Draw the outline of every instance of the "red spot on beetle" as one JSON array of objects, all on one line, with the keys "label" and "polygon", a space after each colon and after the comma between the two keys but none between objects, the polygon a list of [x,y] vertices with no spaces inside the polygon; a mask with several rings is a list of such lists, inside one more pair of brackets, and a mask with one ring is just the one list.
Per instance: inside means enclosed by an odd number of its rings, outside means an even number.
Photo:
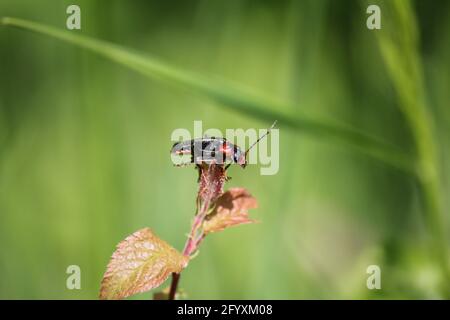
[{"label": "red spot on beetle", "polygon": [[220,147],[219,151],[226,154],[230,154],[232,150],[231,149],[229,145],[225,143],[226,144],[224,144]]}]

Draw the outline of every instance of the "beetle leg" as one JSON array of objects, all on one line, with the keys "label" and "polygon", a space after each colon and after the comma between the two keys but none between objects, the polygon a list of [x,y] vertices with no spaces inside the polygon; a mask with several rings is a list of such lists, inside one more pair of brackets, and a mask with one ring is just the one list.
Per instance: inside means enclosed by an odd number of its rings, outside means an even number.
[{"label": "beetle leg", "polygon": [[197,183],[199,183],[201,178],[201,168],[197,163],[195,167],[198,171],[198,176]]},{"label": "beetle leg", "polygon": [[178,164],[174,164],[175,167],[184,167],[189,165],[192,163],[182,163]]}]

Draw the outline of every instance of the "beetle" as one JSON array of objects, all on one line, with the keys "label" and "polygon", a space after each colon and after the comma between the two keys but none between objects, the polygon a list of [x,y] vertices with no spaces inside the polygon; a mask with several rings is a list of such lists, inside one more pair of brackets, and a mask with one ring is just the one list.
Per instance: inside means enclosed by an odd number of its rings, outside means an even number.
[{"label": "beetle", "polygon": [[250,150],[262,139],[267,136],[274,127],[277,121],[275,121],[265,134],[258,138],[256,142],[254,143],[244,152],[239,147],[222,137],[208,137],[200,138],[178,142],[173,145],[171,150],[171,154],[178,155],[190,155],[190,161],[180,165],[193,164],[199,165],[202,164],[221,164],[219,165],[227,164],[224,170],[227,170],[230,165],[234,163],[240,165],[243,169],[248,165],[247,156]]}]

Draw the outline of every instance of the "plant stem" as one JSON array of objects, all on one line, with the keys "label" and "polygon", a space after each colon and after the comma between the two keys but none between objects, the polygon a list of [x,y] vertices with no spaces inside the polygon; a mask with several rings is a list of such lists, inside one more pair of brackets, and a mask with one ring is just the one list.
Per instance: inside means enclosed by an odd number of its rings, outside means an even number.
[{"label": "plant stem", "polygon": [[[204,238],[204,234],[202,230],[201,231],[201,226],[206,215],[207,210],[203,209],[195,216],[194,221],[191,228],[191,231],[185,244],[184,250],[183,251],[183,255],[187,256],[191,256],[198,248],[200,244],[202,239]],[[168,300],[174,300],[176,293],[180,277],[180,273],[172,273],[172,280]],[[198,233],[200,234],[197,237],[196,234]],[[207,206],[201,206],[204,208]]]},{"label": "plant stem", "polygon": [[[197,214],[195,218],[188,238],[186,242],[185,247],[183,251],[183,255],[187,256],[191,256],[197,249],[204,237],[203,231],[200,231],[200,235],[197,237],[195,237],[195,234],[200,227],[203,222],[205,215],[201,214]],[[172,280],[168,300],[174,300],[176,293],[180,277],[180,273],[172,273]]]},{"label": "plant stem", "polygon": [[[212,164],[210,165],[200,165],[197,167],[200,171],[199,190],[198,189],[197,203],[201,203],[197,208],[197,212],[192,223],[191,229],[183,251],[183,255],[191,257],[198,249],[205,236],[203,229],[203,223],[213,202],[223,193],[223,186],[226,180],[226,173],[223,165],[218,165]],[[180,277],[180,273],[172,273],[172,280],[168,300],[174,300],[176,295],[177,288]]]},{"label": "plant stem", "polygon": [[180,278],[180,273],[172,273],[172,280],[169,294],[168,299],[169,300],[175,300],[175,297],[179,280]]}]

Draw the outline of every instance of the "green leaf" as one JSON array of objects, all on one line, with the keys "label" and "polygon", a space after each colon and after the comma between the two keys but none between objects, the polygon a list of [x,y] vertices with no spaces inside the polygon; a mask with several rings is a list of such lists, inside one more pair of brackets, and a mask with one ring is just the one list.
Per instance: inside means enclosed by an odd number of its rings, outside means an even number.
[{"label": "green leaf", "polygon": [[270,123],[277,119],[280,128],[287,128],[326,138],[327,141],[336,141],[401,170],[411,173],[415,173],[415,164],[408,155],[391,145],[350,126],[331,119],[318,118],[299,111],[295,115],[280,112],[279,110],[299,110],[299,108],[285,108],[285,104],[244,89],[240,86],[223,80],[213,79],[176,67],[147,55],[143,55],[127,48],[97,39],[33,22],[15,18],[5,17],[0,20],[1,25],[11,26],[32,31],[37,33],[44,34],[94,52],[117,63],[121,64],[150,78],[168,83],[183,88],[211,99],[219,105],[263,121]]},{"label": "green leaf", "polygon": [[118,244],[116,251],[113,254],[102,281],[100,293],[100,299],[121,299],[139,293],[147,291],[159,286],[168,278],[171,273],[178,273],[188,265],[189,258],[184,256],[164,241],[155,236],[149,228],[144,228],[134,233]]}]

